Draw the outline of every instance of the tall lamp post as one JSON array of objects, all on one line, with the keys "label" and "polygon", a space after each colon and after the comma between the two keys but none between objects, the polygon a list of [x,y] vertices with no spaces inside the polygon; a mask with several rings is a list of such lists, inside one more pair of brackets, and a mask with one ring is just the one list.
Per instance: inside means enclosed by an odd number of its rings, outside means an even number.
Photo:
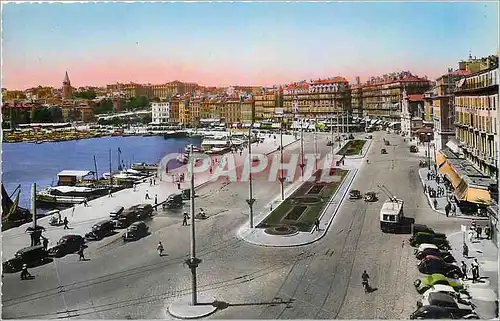
[{"label": "tall lamp post", "polygon": [[301,162],[299,166],[300,166],[302,175],[302,181],[304,178],[304,169],[305,165],[304,160],[304,144],[303,129],[302,122],[301,124],[301,158]]},{"label": "tall lamp post", "polygon": [[431,160],[430,153],[430,138],[431,134],[429,133],[427,133],[427,148],[428,164],[428,170],[430,170],[430,164]]},{"label": "tall lamp post", "polygon": [[284,199],[284,181],[285,179],[283,171],[283,132],[281,126],[280,128],[280,178],[279,178],[281,185],[281,196],[282,202]]},{"label": "tall lamp post", "polygon": [[191,302],[193,306],[198,304],[197,299],[197,277],[196,270],[198,266],[203,260],[196,258],[196,252],[195,229],[195,192],[194,185],[195,187],[194,176],[194,164],[195,160],[193,152],[193,147],[191,144],[190,151],[190,165],[191,173],[190,204],[191,223],[190,236],[191,241],[190,252],[190,258],[185,261],[191,271],[192,277],[192,298]]},{"label": "tall lamp post", "polygon": [[331,114],[330,117],[330,126],[331,142],[331,152],[333,156],[334,147],[334,143],[333,130],[333,114]]},{"label": "tall lamp post", "polygon": [[253,197],[253,192],[252,171],[252,163],[251,140],[252,130],[253,124],[252,124],[249,129],[248,136],[248,152],[249,184],[249,197],[246,201],[249,207],[250,213],[250,228],[253,228],[253,205],[255,201]]}]

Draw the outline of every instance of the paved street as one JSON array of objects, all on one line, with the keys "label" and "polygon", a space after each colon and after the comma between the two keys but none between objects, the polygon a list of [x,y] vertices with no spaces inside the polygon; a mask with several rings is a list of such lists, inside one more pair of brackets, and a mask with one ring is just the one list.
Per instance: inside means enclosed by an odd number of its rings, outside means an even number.
[{"label": "paved street", "polygon": [[[274,248],[254,246],[237,238],[236,231],[248,220],[248,207],[245,201],[249,191],[246,183],[226,183],[221,180],[201,187],[197,192],[196,207],[203,207],[211,218],[197,222],[197,241],[198,255],[203,261],[198,270],[199,290],[228,304],[210,317],[216,319],[245,318],[293,318],[392,319],[407,318],[415,309],[418,296],[412,282],[422,276],[417,270],[412,248],[403,242],[409,235],[382,234],[379,229],[379,210],[386,196],[379,193],[380,200],[375,203],[345,200],[324,238],[307,246],[291,248]],[[86,319],[99,318],[106,319],[171,318],[167,312],[168,305],[176,298],[190,293],[190,272],[183,263],[189,251],[189,228],[181,226],[182,211],[160,213],[149,223],[152,234],[140,241],[123,244],[118,235],[91,244],[86,254],[91,260],[79,263],[77,255],[69,255],[50,264],[30,270],[36,279],[20,282],[18,274],[5,274],[3,281],[3,318],[53,318],[70,316]],[[460,232],[460,225],[470,221],[459,218],[448,218],[431,210],[422,191],[418,175],[418,157],[409,153],[409,149],[400,136],[377,132],[367,156],[369,164],[363,159],[345,160],[360,168],[351,188],[378,192],[377,184],[382,184],[406,202],[405,214],[444,233]],[[254,189],[256,211],[263,211],[265,206],[280,193],[280,182],[267,182],[256,175]],[[371,286],[378,290],[368,294],[363,293],[360,277],[364,269],[369,273]],[[312,133],[305,136],[306,153],[314,150]],[[322,135],[318,144],[323,155],[331,149],[325,144],[328,137]],[[156,245],[160,239],[168,256],[158,257]],[[301,144],[292,144],[289,149],[298,153]],[[383,137],[391,141],[391,147],[383,147]],[[380,155],[380,148],[387,148],[388,155]]]}]

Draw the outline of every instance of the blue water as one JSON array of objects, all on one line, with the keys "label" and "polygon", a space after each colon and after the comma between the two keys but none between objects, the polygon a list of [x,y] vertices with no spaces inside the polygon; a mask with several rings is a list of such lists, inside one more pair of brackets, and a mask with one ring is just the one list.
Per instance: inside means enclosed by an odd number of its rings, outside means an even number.
[{"label": "blue water", "polygon": [[[38,190],[49,185],[57,184],[57,174],[63,170],[89,170],[94,171],[93,155],[96,157],[97,168],[100,178],[104,172],[109,172],[109,149],[111,149],[112,171],[118,170],[118,148],[122,149],[120,159],[128,167],[135,162],[158,163],[162,157],[169,153],[179,153],[188,144],[192,143],[196,145],[200,144],[200,138],[174,138],[166,139],[156,136],[146,137],[136,136],[128,137],[109,137],[81,140],[38,144],[28,143],[10,143],[2,144],[2,181],[9,195],[21,184],[20,206],[30,209],[30,187],[32,183],[37,183]],[[169,167],[175,167],[179,164],[169,164]]]}]

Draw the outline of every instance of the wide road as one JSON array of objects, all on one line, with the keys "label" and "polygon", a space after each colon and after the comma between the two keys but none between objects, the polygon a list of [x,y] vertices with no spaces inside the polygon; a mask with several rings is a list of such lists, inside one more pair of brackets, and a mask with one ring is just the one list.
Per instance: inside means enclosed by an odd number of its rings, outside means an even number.
[{"label": "wide road", "polygon": [[[402,242],[409,236],[380,233],[378,212],[386,196],[380,193],[381,201],[374,203],[345,200],[326,236],[317,242],[307,246],[292,248],[269,248],[250,245],[236,238],[236,230],[248,220],[248,207],[245,201],[248,191],[247,183],[228,183],[221,180],[197,189],[196,207],[203,207],[211,218],[204,221],[197,221],[197,256],[203,260],[198,270],[199,290],[226,303],[223,308],[209,318],[354,318],[358,319],[391,318],[406,318],[414,309],[418,297],[412,285],[414,279],[420,277],[412,254],[413,249]],[[159,213],[149,223],[152,234],[140,241],[123,244],[118,235],[91,244],[86,253],[90,260],[79,263],[77,255],[69,255],[50,264],[30,270],[36,279],[21,282],[18,275],[5,274],[3,281],[3,318],[56,318],[60,317],[116,319],[170,318],[166,311],[168,304],[180,296],[190,294],[190,272],[183,263],[189,251],[189,228],[181,226],[182,215],[182,210]],[[359,159],[361,166],[352,187],[365,192],[370,190],[378,192],[376,184],[383,184],[406,202],[406,215],[433,226],[449,227],[450,223],[431,211],[422,193],[418,177],[418,159],[411,155],[400,137],[377,132],[368,155],[370,165]],[[268,203],[280,193],[280,183],[268,181],[257,175],[254,187],[255,212],[264,211]],[[367,270],[377,291],[364,294],[360,283],[362,270]],[[305,136],[306,153],[314,150],[312,133]],[[155,245],[161,240],[168,256],[158,257]],[[328,152],[323,135],[318,144],[321,154]],[[382,145],[382,137],[388,138],[393,145],[388,148]],[[300,144],[296,143],[289,148],[291,152],[299,153]],[[380,155],[380,148],[386,148],[389,154]]]}]

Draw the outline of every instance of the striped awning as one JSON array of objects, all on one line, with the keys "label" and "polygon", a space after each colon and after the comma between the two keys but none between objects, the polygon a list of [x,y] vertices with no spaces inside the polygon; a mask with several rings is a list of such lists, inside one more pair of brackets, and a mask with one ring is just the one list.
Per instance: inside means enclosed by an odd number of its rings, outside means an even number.
[{"label": "striped awning", "polygon": [[461,182],[462,181],[460,177],[451,166],[448,162],[444,162],[440,168],[439,167],[439,172],[447,178],[451,183],[454,188],[458,188],[457,187]]},{"label": "striped awning", "polygon": [[445,155],[444,155],[439,151],[436,153],[436,157],[435,161],[438,167],[439,167],[445,163],[447,159],[446,159]]}]

